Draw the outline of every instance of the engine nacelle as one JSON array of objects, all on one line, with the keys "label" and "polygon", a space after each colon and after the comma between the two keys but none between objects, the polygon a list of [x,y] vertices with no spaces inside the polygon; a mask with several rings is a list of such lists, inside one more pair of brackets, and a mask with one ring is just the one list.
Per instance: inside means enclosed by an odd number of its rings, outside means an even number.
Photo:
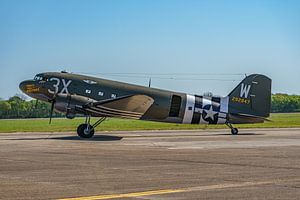
[{"label": "engine nacelle", "polygon": [[61,112],[66,113],[66,117],[70,119],[73,119],[77,113],[76,109],[76,106],[81,106],[89,103],[96,102],[96,100],[86,97],[78,95],[62,94],[58,94],[56,98],[55,99],[55,109]]}]

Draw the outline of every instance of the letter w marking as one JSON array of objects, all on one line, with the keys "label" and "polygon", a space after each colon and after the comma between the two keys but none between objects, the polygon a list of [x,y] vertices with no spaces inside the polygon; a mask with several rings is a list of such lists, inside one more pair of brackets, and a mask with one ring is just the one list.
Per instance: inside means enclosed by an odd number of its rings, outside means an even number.
[{"label": "letter w marking", "polygon": [[245,97],[243,98],[248,98],[249,93],[251,86],[252,85],[244,85],[244,83],[241,84],[240,96],[241,98]]}]

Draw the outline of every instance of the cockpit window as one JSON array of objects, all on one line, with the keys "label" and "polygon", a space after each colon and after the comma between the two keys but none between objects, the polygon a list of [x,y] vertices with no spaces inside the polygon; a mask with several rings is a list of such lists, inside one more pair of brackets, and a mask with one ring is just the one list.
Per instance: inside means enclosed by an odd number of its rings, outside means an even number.
[{"label": "cockpit window", "polygon": [[36,75],[34,78],[34,80],[39,81],[47,81],[48,79],[48,78],[42,75]]},{"label": "cockpit window", "polygon": [[33,80],[40,81],[42,77],[41,77],[37,75],[33,78],[35,79]]}]

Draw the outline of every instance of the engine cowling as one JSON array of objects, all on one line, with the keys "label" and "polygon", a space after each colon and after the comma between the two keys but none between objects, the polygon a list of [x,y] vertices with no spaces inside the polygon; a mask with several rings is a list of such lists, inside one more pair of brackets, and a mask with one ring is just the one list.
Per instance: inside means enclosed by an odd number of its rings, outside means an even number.
[{"label": "engine cowling", "polygon": [[96,102],[96,100],[84,96],[73,94],[74,95],[68,94],[58,94],[55,99],[55,109],[61,112],[66,113],[66,117],[70,119],[73,119],[78,112],[76,110],[76,106],[79,107],[86,104],[94,102]]}]

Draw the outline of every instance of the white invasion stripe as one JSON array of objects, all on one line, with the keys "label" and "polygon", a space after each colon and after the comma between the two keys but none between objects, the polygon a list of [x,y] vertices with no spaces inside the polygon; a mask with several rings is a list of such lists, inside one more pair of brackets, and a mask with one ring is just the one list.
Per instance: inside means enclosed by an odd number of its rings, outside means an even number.
[{"label": "white invasion stripe", "polygon": [[212,103],[212,98],[210,97],[203,97],[203,107],[207,105],[211,105]]},{"label": "white invasion stripe", "polygon": [[227,95],[226,97],[222,97],[221,99],[220,112],[227,113],[228,113],[228,108],[229,98]]},{"label": "white invasion stripe", "polygon": [[202,113],[202,110],[204,109],[200,108],[195,108],[194,112],[197,113]]},{"label": "white invasion stripe", "polygon": [[217,124],[225,124],[226,122],[226,118],[218,118]]},{"label": "white invasion stripe", "polygon": [[219,115],[219,119],[221,117],[222,118],[226,118],[226,113],[219,113],[218,117]]},{"label": "white invasion stripe", "polygon": [[[187,94],[186,97],[186,104],[185,111],[182,123],[187,124],[191,124],[193,116],[195,104],[195,97],[196,96]],[[190,108],[192,109],[189,109]]]}]

